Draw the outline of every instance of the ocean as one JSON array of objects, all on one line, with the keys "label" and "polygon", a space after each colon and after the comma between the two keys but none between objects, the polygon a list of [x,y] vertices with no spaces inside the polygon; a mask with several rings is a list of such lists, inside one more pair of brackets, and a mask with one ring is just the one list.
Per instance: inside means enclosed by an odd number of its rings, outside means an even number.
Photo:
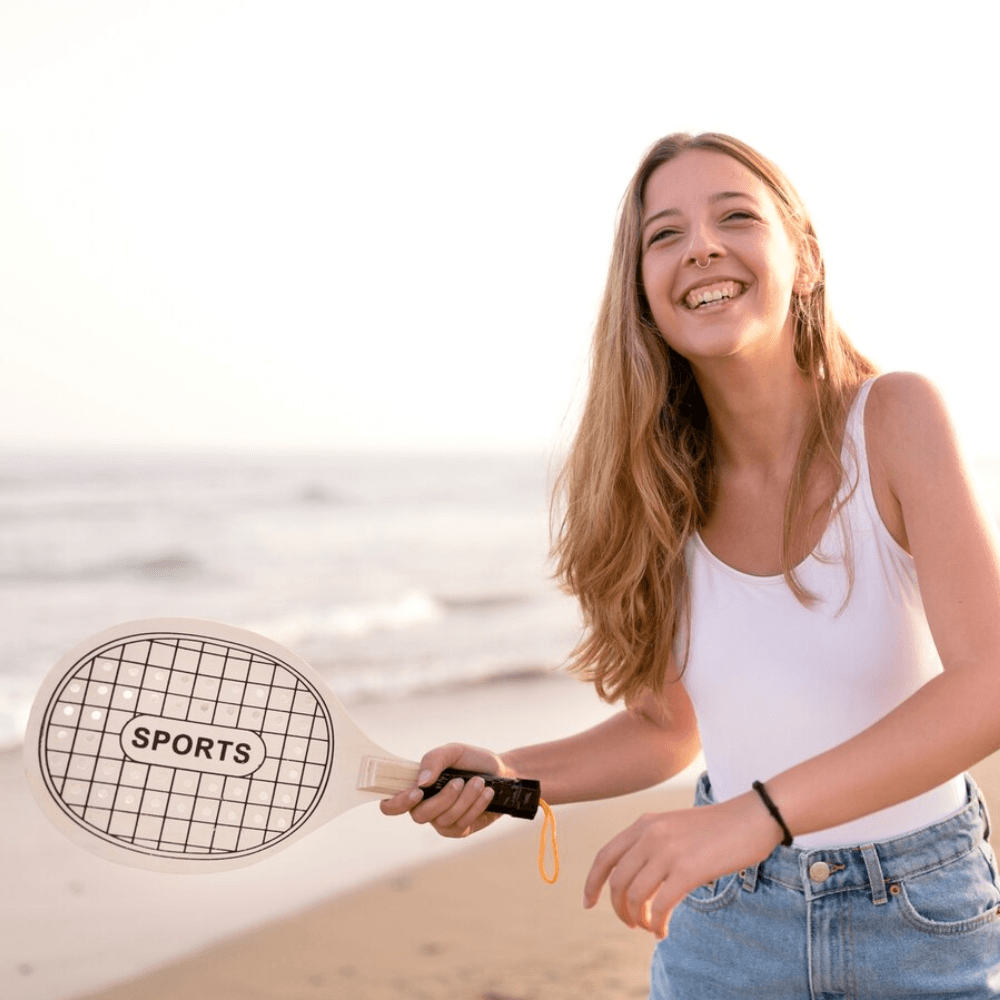
[{"label": "ocean", "polygon": [[359,455],[247,455],[9,456],[0,472],[0,748],[21,741],[31,701],[41,679],[69,647],[108,626],[144,617],[183,616],[222,621],[264,634],[304,656],[348,705],[552,672],[561,665],[580,632],[576,605],[552,582],[548,558],[548,498],[553,468],[544,456],[515,454],[395,456]]},{"label": "ocean", "polygon": [[[354,705],[550,673],[561,666],[580,633],[576,604],[555,587],[548,560],[548,500],[554,464],[542,455],[502,454],[471,455],[254,455],[8,456],[0,473],[0,748],[19,744],[38,683],[66,650],[110,625],[141,618],[179,616],[218,620],[262,633],[299,653],[317,669],[345,704]],[[976,463],[978,484],[989,514],[1000,522],[1000,459]]]}]

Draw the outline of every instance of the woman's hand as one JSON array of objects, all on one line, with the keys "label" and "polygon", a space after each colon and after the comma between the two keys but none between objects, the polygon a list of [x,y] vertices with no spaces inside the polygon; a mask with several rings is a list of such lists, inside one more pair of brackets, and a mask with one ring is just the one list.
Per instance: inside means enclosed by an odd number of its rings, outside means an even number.
[{"label": "woman's hand", "polygon": [[431,823],[440,835],[453,838],[465,837],[484,828],[497,819],[500,814],[484,812],[494,794],[479,776],[466,781],[455,778],[433,797],[424,801],[420,787],[432,784],[446,768],[451,767],[505,777],[516,777],[515,773],[503,763],[500,757],[487,750],[460,744],[450,744],[431,751],[421,760],[417,787],[400,793],[379,803],[382,812],[387,815],[399,815],[409,812],[416,823]]},{"label": "woman's hand", "polygon": [[753,792],[719,804],[644,816],[608,843],[597,855],[585,885],[584,906],[594,907],[607,880],[612,904],[619,918],[630,928],[640,927],[665,938],[671,913],[684,896],[697,887],[765,859],[781,840],[781,831]]}]

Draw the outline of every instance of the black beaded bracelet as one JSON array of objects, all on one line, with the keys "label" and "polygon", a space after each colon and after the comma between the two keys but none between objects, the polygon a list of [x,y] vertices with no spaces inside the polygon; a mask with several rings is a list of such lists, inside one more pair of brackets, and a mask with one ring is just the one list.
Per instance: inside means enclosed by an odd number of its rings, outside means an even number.
[{"label": "black beaded bracelet", "polygon": [[780,826],[784,834],[784,838],[781,842],[783,846],[787,847],[791,846],[793,839],[792,835],[778,809],[773,802],[767,792],[763,784],[759,781],[754,781],[751,786],[758,794],[774,819]]}]

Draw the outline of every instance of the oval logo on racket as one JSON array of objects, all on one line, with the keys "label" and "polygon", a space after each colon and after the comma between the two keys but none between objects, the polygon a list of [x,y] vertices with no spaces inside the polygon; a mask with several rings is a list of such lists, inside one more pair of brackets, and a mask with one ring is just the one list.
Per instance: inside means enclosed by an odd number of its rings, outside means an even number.
[{"label": "oval logo on racket", "polygon": [[260,768],[265,760],[267,751],[263,740],[252,731],[152,716],[136,716],[124,726],[120,735],[121,748],[126,756],[136,762],[237,777],[248,776]]}]

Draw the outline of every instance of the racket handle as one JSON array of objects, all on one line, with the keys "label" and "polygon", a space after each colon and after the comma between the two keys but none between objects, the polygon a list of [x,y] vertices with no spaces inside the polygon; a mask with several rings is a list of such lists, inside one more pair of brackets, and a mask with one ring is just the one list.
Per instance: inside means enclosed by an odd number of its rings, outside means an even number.
[{"label": "racket handle", "polygon": [[485,811],[511,815],[519,818],[533,819],[538,809],[540,797],[540,782],[533,779],[515,779],[503,778],[478,772],[451,768],[446,768],[432,785],[422,787],[425,799],[433,796],[443,789],[448,782],[456,778],[467,780],[477,776],[485,780],[486,786],[494,790],[494,796]]}]

